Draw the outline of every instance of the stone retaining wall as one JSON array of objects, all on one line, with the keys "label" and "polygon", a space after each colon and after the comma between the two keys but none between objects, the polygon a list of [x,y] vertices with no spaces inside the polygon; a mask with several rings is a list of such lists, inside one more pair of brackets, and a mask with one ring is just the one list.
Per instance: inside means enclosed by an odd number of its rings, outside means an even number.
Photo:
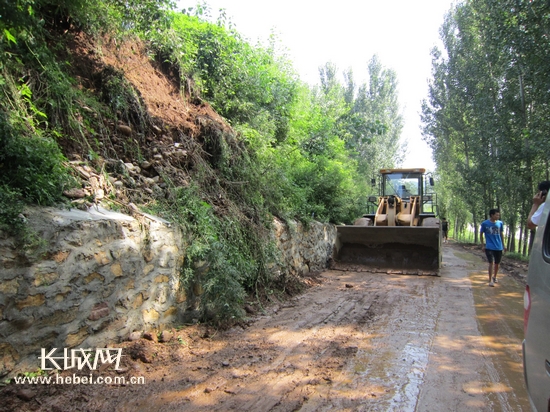
[{"label": "stone retaining wall", "polygon": [[300,223],[295,223],[285,224],[276,218],[274,221],[274,231],[275,239],[278,249],[281,251],[284,263],[288,271],[292,274],[302,275],[312,271],[317,271],[327,268],[329,259],[331,258],[336,236],[336,230],[334,226],[317,222],[312,222],[306,227]]},{"label": "stone retaining wall", "polygon": [[[15,370],[36,370],[39,364],[37,359],[40,349],[83,347],[87,348],[104,347],[110,342],[119,342],[135,331],[158,331],[178,324],[186,308],[186,297],[180,285],[179,277],[184,255],[182,233],[163,220],[145,214],[139,219],[99,208],[87,211],[40,208],[28,214],[29,224],[39,233],[46,243],[46,252],[39,257],[24,257],[14,246],[13,239],[0,236],[0,376]],[[300,224],[286,225],[275,219],[274,235],[284,261],[284,270],[297,275],[325,268],[332,252],[335,234],[334,227],[314,222],[306,229]]]},{"label": "stone retaining wall", "polygon": [[[32,362],[27,355],[39,353],[41,348],[101,347],[110,341],[117,341],[135,330],[160,328],[176,321],[178,304],[186,299],[179,287],[179,269],[182,263],[181,234],[158,219],[144,218],[140,221],[126,215],[92,207],[89,212],[48,209],[35,210],[28,216],[30,224],[47,242],[47,252],[39,258],[27,259],[16,251],[11,238],[0,239],[0,376],[17,364]],[[39,365],[34,357],[34,369]]]}]

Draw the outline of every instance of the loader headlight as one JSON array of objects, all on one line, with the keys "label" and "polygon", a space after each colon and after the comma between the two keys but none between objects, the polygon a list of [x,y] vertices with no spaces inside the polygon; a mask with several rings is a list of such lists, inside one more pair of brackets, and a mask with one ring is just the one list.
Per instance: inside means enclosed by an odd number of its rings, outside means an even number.
[{"label": "loader headlight", "polygon": [[431,201],[432,201],[432,196],[430,195],[426,195],[428,196],[423,196],[423,200],[424,202]]},{"label": "loader headlight", "polygon": [[376,196],[369,196],[368,201],[371,202],[376,203],[378,199]]}]

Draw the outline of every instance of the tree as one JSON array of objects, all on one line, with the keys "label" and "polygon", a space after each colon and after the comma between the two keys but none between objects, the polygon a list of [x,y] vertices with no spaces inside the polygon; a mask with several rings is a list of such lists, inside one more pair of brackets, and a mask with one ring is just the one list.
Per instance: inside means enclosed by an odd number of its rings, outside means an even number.
[{"label": "tree", "polygon": [[548,156],[540,143],[544,140],[540,133],[547,135],[547,124],[540,121],[548,116],[547,88],[550,80],[544,65],[548,62],[550,47],[542,16],[549,11],[548,4],[515,1],[471,0],[456,6],[446,17],[440,31],[446,53],[434,49],[432,78],[430,82],[429,98],[423,102],[422,115],[425,139],[434,151],[438,171],[444,179],[452,179],[444,184],[455,186],[454,196],[460,196],[470,208],[474,226],[490,207],[500,207],[510,230],[510,246],[514,250],[517,228],[521,233],[526,214],[526,199],[539,177],[548,171]]}]

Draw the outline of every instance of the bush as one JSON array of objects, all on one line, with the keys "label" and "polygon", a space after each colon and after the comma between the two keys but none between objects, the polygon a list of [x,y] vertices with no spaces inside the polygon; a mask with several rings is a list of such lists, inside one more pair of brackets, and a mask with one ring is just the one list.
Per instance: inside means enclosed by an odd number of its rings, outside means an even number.
[{"label": "bush", "polygon": [[25,226],[24,221],[20,216],[24,208],[24,203],[21,194],[18,190],[13,189],[6,185],[0,185],[0,230],[6,231],[9,235],[15,235],[22,232]]},{"label": "bush", "polygon": [[240,319],[245,315],[242,308],[246,294],[252,292],[269,256],[269,242],[259,239],[255,232],[259,228],[252,225],[247,227],[232,214],[215,215],[213,208],[207,201],[203,200],[198,186],[194,185],[186,188],[173,188],[172,198],[168,201],[162,201],[152,206],[151,211],[173,221],[183,228],[187,239],[185,261],[182,271],[182,284],[190,296],[194,296],[193,309],[198,310],[201,319],[212,321],[220,324]]},{"label": "bush", "polygon": [[0,116],[0,185],[11,188],[12,192],[19,192],[26,203],[36,203],[42,205],[51,205],[61,200],[63,190],[74,184],[63,163],[66,160],[57,144],[53,139],[37,135],[27,137],[17,132],[8,122],[4,116]]}]

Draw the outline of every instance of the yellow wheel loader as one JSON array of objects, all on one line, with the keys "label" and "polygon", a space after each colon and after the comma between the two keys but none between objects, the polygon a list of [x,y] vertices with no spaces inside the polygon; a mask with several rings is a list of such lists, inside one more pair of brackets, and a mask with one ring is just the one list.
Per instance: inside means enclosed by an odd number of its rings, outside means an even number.
[{"label": "yellow wheel loader", "polygon": [[335,247],[335,268],[356,270],[358,264],[363,268],[401,273],[430,274],[437,275],[441,264],[441,232],[439,219],[436,218],[436,195],[430,190],[434,180],[426,176],[425,169],[415,168],[411,169],[380,169],[379,196],[370,196],[368,213],[355,221],[353,225],[337,225],[337,237]]}]

